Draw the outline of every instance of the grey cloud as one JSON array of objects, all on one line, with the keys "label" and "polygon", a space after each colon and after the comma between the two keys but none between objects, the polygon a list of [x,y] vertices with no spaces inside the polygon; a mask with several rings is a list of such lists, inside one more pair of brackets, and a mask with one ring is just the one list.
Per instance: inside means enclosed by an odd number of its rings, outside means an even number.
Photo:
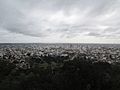
[{"label": "grey cloud", "polygon": [[[76,36],[80,34],[88,33],[84,35],[91,36],[95,36],[100,37],[102,36],[107,37],[110,35],[113,36],[117,34],[119,36],[118,32],[120,32],[119,21],[120,23],[120,18],[119,14],[120,14],[118,11],[120,10],[119,4],[120,6],[120,0],[1,0],[0,3],[0,26],[8,31],[15,33],[19,33],[25,35],[27,35],[35,37],[48,37],[53,33],[60,33],[64,36],[72,37]],[[115,11],[116,11],[114,15],[110,16],[108,15],[110,14]],[[108,28],[100,28],[103,26],[108,26]],[[52,20],[48,20],[54,15],[55,15]],[[61,17],[58,12],[62,12]],[[112,33],[115,31],[117,33]],[[73,18],[72,16],[73,14]],[[77,16],[77,20],[76,18]],[[73,19],[73,23],[72,21]]]},{"label": "grey cloud", "polygon": [[90,36],[94,36],[99,37],[104,36],[102,34],[95,32],[97,33],[93,32],[90,32],[86,35]]}]

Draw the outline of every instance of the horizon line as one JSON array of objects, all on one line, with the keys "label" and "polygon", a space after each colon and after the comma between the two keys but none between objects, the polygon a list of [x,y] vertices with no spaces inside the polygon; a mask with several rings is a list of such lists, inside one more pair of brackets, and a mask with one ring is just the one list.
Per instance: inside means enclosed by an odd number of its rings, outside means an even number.
[{"label": "horizon line", "polygon": [[5,43],[0,42],[0,44],[120,44],[120,43],[67,43],[63,42],[65,43],[61,43],[55,42],[57,43],[47,42],[49,43],[43,42],[45,43],[41,42],[26,42],[28,43],[24,42],[23,43],[21,42],[15,42],[17,43],[13,42],[8,42],[10,43],[4,42]]}]

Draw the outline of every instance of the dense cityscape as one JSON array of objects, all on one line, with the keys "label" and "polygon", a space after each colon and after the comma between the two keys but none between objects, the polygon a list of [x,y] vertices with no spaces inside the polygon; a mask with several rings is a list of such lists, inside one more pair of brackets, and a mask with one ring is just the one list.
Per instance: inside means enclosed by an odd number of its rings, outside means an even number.
[{"label": "dense cityscape", "polygon": [[0,44],[0,90],[79,90],[119,90],[120,88],[120,49],[119,45],[110,45],[84,44]]},{"label": "dense cityscape", "polygon": [[[15,63],[16,66],[23,68],[30,68],[30,65],[29,60],[32,58],[38,59],[38,61],[41,61],[41,64],[45,62],[52,62],[50,61],[57,62],[63,62],[71,60],[74,60],[76,58],[81,58],[87,60],[92,60],[93,64],[95,62],[106,62],[111,64],[120,63],[120,48],[118,47],[107,47],[94,45],[94,48],[93,46],[85,45],[80,45],[64,44],[59,45],[55,44],[41,44],[43,45],[29,44],[31,45],[25,44],[16,45],[12,44],[14,45],[1,45],[0,48],[0,59],[4,59],[9,61],[11,63]],[[47,60],[43,58],[47,58],[51,60],[45,61]],[[61,60],[56,60],[56,58],[60,59]]]}]

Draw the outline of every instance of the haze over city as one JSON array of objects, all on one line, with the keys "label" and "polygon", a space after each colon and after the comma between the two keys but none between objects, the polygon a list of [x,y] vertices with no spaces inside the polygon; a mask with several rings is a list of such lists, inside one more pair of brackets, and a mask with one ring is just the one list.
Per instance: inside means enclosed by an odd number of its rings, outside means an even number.
[{"label": "haze over city", "polygon": [[120,43],[120,25],[119,27],[120,21],[120,0],[0,0],[0,43]]}]

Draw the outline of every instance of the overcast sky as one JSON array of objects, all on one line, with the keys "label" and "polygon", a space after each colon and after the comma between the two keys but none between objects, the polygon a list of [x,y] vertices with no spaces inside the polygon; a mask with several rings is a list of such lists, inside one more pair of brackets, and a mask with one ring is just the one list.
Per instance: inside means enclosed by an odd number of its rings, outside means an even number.
[{"label": "overcast sky", "polygon": [[120,0],[0,0],[0,43],[19,43],[31,42],[51,43],[120,43]]}]

